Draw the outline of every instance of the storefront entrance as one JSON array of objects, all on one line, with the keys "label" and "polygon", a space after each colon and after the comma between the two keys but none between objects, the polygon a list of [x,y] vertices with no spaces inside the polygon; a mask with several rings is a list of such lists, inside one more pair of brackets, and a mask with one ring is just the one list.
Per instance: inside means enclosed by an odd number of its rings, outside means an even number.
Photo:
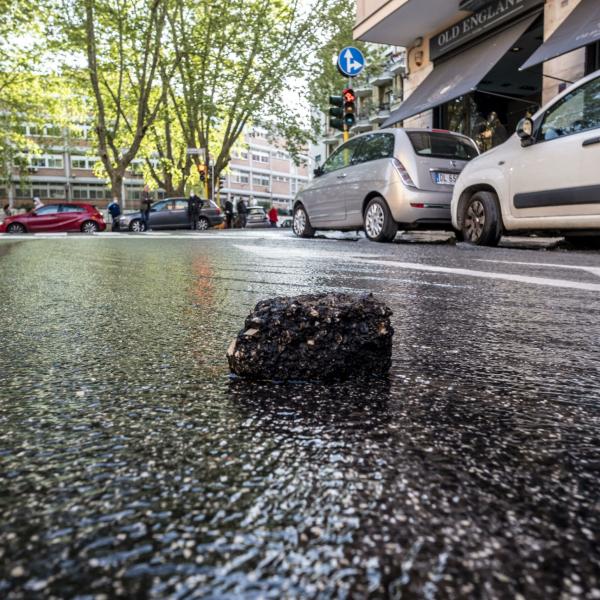
[{"label": "storefront entrance", "polygon": [[474,139],[482,152],[503,143],[515,130],[520,119],[535,112],[539,108],[542,94],[542,68],[525,71],[518,70],[525,60],[541,45],[543,38],[543,17],[539,16],[535,21],[477,86],[477,90],[438,107],[434,111],[434,126],[440,128],[465,134]]}]

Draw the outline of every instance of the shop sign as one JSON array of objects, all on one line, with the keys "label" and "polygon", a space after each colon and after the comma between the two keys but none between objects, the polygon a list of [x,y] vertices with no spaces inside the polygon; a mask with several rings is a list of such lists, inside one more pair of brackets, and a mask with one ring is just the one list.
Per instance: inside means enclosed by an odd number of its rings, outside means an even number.
[{"label": "shop sign", "polygon": [[492,0],[468,17],[436,35],[430,39],[430,59],[433,60],[453,50],[463,44],[493,29],[535,6],[541,4],[544,0]]}]

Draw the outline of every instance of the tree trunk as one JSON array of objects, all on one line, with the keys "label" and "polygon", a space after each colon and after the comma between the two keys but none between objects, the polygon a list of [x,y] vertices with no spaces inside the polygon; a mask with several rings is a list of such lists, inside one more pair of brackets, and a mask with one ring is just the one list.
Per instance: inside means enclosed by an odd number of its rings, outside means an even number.
[{"label": "tree trunk", "polygon": [[121,206],[122,209],[125,208],[124,199],[122,195],[123,189],[123,185],[124,174],[119,170],[113,170],[110,174],[111,180],[111,190],[112,194],[111,198],[116,198]]}]

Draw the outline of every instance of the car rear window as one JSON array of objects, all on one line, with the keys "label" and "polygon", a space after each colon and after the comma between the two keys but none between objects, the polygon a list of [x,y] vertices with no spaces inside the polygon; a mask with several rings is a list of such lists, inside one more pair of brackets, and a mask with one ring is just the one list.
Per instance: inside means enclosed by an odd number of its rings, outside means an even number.
[{"label": "car rear window", "polygon": [[459,160],[470,160],[476,157],[478,153],[476,146],[469,140],[449,133],[431,132],[406,132],[416,153],[420,156],[426,156],[438,158],[443,158]]}]

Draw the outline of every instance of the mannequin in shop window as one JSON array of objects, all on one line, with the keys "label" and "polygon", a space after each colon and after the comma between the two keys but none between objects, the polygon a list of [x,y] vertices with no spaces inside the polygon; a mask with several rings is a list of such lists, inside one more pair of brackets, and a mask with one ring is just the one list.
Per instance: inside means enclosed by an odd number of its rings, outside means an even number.
[{"label": "mannequin in shop window", "polygon": [[501,144],[506,141],[508,137],[507,130],[501,122],[496,112],[492,111],[488,117],[485,131],[481,134],[483,145],[482,151],[488,150]]}]

